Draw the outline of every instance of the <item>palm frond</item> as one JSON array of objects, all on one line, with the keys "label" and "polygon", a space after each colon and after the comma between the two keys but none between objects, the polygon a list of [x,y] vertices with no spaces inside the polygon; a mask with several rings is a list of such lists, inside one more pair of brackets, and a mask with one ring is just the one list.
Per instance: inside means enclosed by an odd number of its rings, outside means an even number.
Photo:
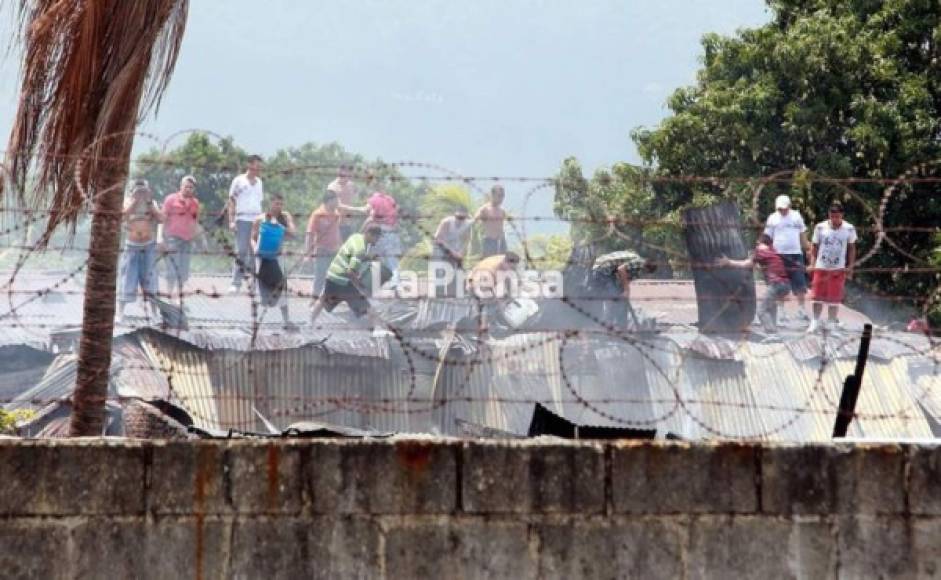
[{"label": "palm frond", "polygon": [[110,188],[123,186],[114,179],[127,170],[135,125],[148,110],[158,105],[175,64],[186,21],[189,0],[21,0],[19,5],[20,37],[26,46],[18,110],[7,149],[7,164],[15,195],[25,206],[50,210],[43,242],[61,223],[74,225],[86,200],[85,192],[96,194]]}]

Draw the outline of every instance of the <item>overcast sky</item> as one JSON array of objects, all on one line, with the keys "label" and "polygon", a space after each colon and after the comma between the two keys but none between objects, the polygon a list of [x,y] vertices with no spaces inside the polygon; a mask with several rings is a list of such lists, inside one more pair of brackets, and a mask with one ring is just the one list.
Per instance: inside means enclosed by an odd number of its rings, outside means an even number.
[{"label": "overcast sky", "polygon": [[[342,2],[299,2],[292,0],[192,0],[188,27],[175,74],[158,115],[147,120],[143,129],[163,137],[193,127],[232,136],[246,149],[268,154],[283,146],[336,141],[349,150],[389,161],[416,161],[436,163],[466,175],[552,176],[565,156],[578,156],[588,170],[622,160],[639,161],[628,133],[637,126],[653,126],[666,115],[664,100],[672,88],[693,82],[701,53],[699,40],[706,31],[726,33],[767,22],[769,15],[761,0],[478,0],[346,0]],[[0,65],[0,134],[5,142],[14,112],[19,55],[13,52]],[[8,11],[0,11],[0,38],[10,37],[12,22]]]}]

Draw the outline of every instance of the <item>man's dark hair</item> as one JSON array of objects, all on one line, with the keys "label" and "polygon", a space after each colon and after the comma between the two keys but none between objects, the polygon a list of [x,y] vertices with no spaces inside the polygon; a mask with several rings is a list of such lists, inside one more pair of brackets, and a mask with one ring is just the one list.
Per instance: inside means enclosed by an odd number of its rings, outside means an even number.
[{"label": "man's dark hair", "polygon": [[643,268],[645,272],[650,273],[655,272],[658,268],[657,262],[651,259],[646,259]]},{"label": "man's dark hair", "polygon": [[505,253],[504,260],[510,263],[519,263],[521,259],[519,255],[511,251]]},{"label": "man's dark hair", "polygon": [[271,201],[284,201],[284,198],[282,194],[278,193],[275,193],[270,196]]},{"label": "man's dark hair", "polygon": [[323,195],[322,202],[326,204],[338,198],[337,192],[331,190],[327,190]]},{"label": "man's dark hair", "polygon": [[248,157],[247,161],[248,165],[254,162],[259,162],[263,161],[261,156],[256,154],[253,154]]},{"label": "man's dark hair", "polygon": [[830,206],[829,211],[842,213],[844,212],[844,208],[841,202],[837,201],[833,201]]},{"label": "man's dark hair", "polygon": [[758,236],[758,242],[764,244],[768,245],[772,245],[773,244],[773,240],[771,236],[767,233],[763,233]]},{"label": "man's dark hair", "polygon": [[382,229],[378,224],[369,225],[365,230],[364,234],[369,235],[374,235],[378,236],[382,234]]}]

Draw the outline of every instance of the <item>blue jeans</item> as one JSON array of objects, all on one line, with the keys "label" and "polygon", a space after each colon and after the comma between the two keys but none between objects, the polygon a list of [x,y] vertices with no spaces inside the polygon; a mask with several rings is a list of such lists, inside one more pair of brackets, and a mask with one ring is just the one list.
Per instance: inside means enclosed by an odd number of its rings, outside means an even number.
[{"label": "blue jeans", "polygon": [[807,281],[804,254],[779,254],[783,262],[790,281],[790,290],[796,294],[804,294],[807,290]]},{"label": "blue jeans", "polygon": [[482,241],[482,257],[489,257],[495,255],[506,253],[506,244],[505,237],[499,238],[499,239],[484,237]]},{"label": "blue jeans", "polygon": [[171,292],[175,290],[182,292],[184,286],[190,275],[190,266],[192,247],[192,242],[173,237],[168,236],[165,241],[167,250],[166,263],[166,276]]},{"label": "blue jeans", "polygon": [[126,244],[120,271],[122,281],[119,302],[123,304],[128,304],[136,301],[138,286],[143,292],[145,299],[157,292],[157,278],[154,268],[156,252],[156,245],[154,241],[140,246]]},{"label": "blue jeans", "polygon": [[327,272],[335,254],[331,255],[319,255],[314,257],[314,263],[313,284],[312,293],[314,298],[318,297],[322,294],[325,284]]},{"label": "blue jeans", "polygon": [[[251,234],[253,222],[246,220],[236,220],[235,245],[236,260],[233,266],[232,283],[236,288],[240,288],[243,280],[247,276],[254,276],[254,272],[255,258],[252,250],[251,239]],[[253,285],[250,281],[249,286]]]}]

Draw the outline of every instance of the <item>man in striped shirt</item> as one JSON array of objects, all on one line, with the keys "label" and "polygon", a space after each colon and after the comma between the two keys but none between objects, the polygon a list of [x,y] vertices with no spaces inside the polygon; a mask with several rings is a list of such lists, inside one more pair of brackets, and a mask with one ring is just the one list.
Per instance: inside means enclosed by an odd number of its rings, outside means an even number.
[{"label": "man in striped shirt", "polygon": [[377,259],[374,248],[383,233],[381,227],[377,224],[368,225],[363,234],[353,234],[342,245],[333,259],[328,269],[323,291],[318,299],[312,304],[311,317],[312,324],[324,309],[331,313],[339,303],[345,302],[358,317],[366,316],[373,322],[373,326],[378,328],[378,322],[374,319],[369,307],[366,286],[367,282],[366,275],[372,262]]}]

